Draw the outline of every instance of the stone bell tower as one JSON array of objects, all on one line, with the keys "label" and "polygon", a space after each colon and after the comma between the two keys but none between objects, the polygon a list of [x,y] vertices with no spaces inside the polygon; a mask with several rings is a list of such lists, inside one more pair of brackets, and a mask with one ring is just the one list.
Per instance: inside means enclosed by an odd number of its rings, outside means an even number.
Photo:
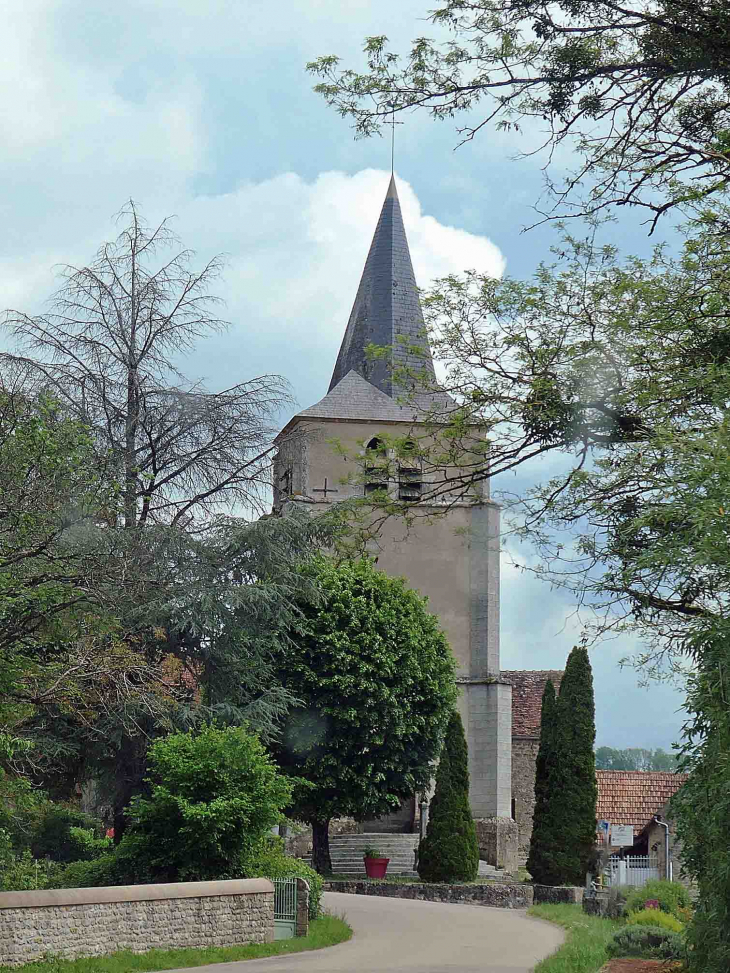
[{"label": "stone bell tower", "polygon": [[[284,512],[292,504],[304,504],[313,510],[384,487],[401,500],[416,500],[448,471],[425,472],[417,462],[390,457],[388,483],[373,463],[372,481],[353,475],[362,466],[353,457],[365,457],[395,437],[426,436],[436,414],[447,411],[456,404],[435,386],[434,368],[408,247],[395,181],[392,176],[327,393],[320,401],[293,417],[277,438],[278,452],[275,462],[275,509]],[[377,539],[378,567],[393,575],[405,577],[413,588],[428,596],[430,608],[439,618],[457,661],[461,713],[468,741],[471,807],[474,817],[485,823],[479,828],[482,857],[497,858],[488,848],[501,842],[511,823],[511,686],[500,678],[499,635],[499,509],[483,484],[481,493],[464,500],[450,499],[418,504],[425,513],[439,514],[406,530],[401,522],[386,522]],[[436,388],[430,393],[407,388],[409,374],[422,376]],[[371,344],[388,350],[386,356],[372,360],[365,351]],[[376,829],[404,829],[408,822],[389,819]]]}]

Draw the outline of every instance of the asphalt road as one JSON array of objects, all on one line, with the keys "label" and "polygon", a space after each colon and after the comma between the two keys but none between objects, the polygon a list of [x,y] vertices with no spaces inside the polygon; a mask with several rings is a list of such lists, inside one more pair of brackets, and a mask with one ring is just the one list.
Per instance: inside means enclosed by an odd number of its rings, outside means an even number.
[{"label": "asphalt road", "polygon": [[415,973],[528,973],[539,960],[553,952],[563,942],[563,934],[557,927],[526,916],[525,912],[475,906],[445,904],[326,892],[324,899],[326,911],[345,917],[355,932],[350,942],[321,950],[265,959],[197,967],[197,973],[394,973],[400,971]]}]

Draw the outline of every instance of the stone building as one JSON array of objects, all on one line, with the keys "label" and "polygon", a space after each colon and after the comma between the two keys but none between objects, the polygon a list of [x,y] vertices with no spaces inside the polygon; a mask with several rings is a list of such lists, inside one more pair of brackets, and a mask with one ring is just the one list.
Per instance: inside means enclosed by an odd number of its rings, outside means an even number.
[{"label": "stone building", "polygon": [[[418,500],[450,470],[424,470],[422,462],[385,448],[395,439],[424,438],[455,403],[437,386],[395,182],[391,179],[326,396],[292,418],[278,436],[274,472],[274,510],[283,514],[295,503],[315,510],[383,487],[400,500]],[[493,864],[517,865],[517,827],[513,818],[513,800],[522,821],[535,798],[528,793],[534,778],[535,727],[539,727],[539,700],[536,717],[534,703],[542,674],[511,673],[508,680],[500,669],[499,624],[499,565],[500,511],[485,482],[469,495],[449,496],[419,504],[424,513],[440,514],[405,530],[401,521],[386,522],[375,542],[379,568],[405,578],[428,599],[431,610],[438,615],[457,661],[461,711],[469,747],[470,799],[484,857]],[[370,831],[411,830],[415,805],[410,801],[395,815],[367,825]],[[514,714],[513,687],[529,709],[529,715]],[[475,426],[472,441],[483,455],[484,432]],[[366,350],[373,345],[385,350],[375,361]],[[387,476],[377,458],[387,452]],[[517,746],[517,782],[513,770],[514,742]],[[513,720],[520,733],[513,741]]]}]

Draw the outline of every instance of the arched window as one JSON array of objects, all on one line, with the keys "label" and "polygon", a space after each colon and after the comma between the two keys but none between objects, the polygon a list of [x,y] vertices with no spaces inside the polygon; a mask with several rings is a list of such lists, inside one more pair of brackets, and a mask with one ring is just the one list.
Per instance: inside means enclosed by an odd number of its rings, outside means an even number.
[{"label": "arched window", "polygon": [[387,489],[387,462],[384,455],[385,449],[383,441],[377,437],[373,437],[366,445],[364,496]]}]

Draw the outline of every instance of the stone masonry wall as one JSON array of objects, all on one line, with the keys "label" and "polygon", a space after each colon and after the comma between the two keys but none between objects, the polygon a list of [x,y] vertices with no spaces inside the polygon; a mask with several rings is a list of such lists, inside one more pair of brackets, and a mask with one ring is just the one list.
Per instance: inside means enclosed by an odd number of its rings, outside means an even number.
[{"label": "stone masonry wall", "polygon": [[417,900],[456,903],[513,909],[528,909],[533,903],[533,889],[531,885],[523,884],[503,884],[493,883],[481,885],[474,884],[454,885],[443,884],[393,883],[382,883],[352,880],[334,880],[325,883],[325,890],[354,894],[372,895]]},{"label": "stone masonry wall", "polygon": [[512,738],[512,793],[514,804],[514,818],[517,823],[519,833],[517,853],[518,864],[524,865],[528,857],[530,844],[535,803],[535,784],[536,762],[539,745],[539,738]]},{"label": "stone masonry wall", "polygon": [[123,949],[142,953],[152,948],[207,947],[272,942],[274,937],[273,884],[265,879],[77,889],[35,892],[0,892],[0,965],[18,965],[41,958],[48,953],[70,958],[108,954]]}]

